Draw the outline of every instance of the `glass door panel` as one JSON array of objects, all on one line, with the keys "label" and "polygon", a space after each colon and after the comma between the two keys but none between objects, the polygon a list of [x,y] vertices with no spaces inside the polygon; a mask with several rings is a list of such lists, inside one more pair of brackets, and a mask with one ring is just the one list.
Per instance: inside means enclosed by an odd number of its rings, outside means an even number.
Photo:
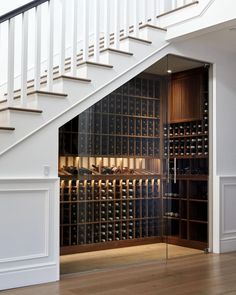
[{"label": "glass door panel", "polygon": [[202,67],[199,62],[199,68],[182,71],[175,71],[179,64],[190,63],[190,61],[183,60],[179,61],[176,56],[168,56],[166,61],[168,76],[165,77],[168,82],[167,117],[167,123],[164,127],[164,162],[166,158],[166,177],[163,178],[163,215],[166,232],[166,241],[168,245],[168,257],[173,257],[198,253],[207,248],[208,242],[208,134],[208,70]]},{"label": "glass door panel", "polygon": [[61,253],[65,254],[93,252],[91,256],[95,256],[93,263],[89,263],[90,269],[81,267],[81,271],[102,268],[107,268],[129,264],[146,263],[166,259],[166,243],[163,237],[164,231],[162,196],[163,185],[162,179],[163,163],[162,159],[163,133],[163,122],[166,118],[163,106],[163,79],[159,76],[143,74],[136,77],[90,107],[60,129],[60,150],[59,173],[61,180]]}]

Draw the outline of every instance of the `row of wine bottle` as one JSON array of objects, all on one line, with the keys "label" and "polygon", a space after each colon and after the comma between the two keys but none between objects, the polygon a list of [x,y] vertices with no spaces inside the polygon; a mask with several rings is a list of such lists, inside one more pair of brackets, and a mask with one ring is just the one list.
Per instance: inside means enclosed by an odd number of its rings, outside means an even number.
[{"label": "row of wine bottle", "polygon": [[176,159],[176,169],[175,166],[174,161],[172,158],[169,162],[169,170],[170,174],[174,175],[175,172],[178,175],[208,175],[208,159],[206,158],[196,158],[190,159],[192,158],[184,159],[178,158],[180,159]]},{"label": "row of wine bottle", "polygon": [[103,136],[92,134],[82,134],[76,135],[68,133],[61,133],[59,142],[60,150],[60,155],[69,155],[92,156],[124,156],[153,157],[159,157],[160,147],[160,138],[147,138],[136,137],[103,135]]},{"label": "row of wine bottle", "polygon": [[[170,139],[169,142],[169,154],[171,157],[174,156],[207,156],[208,154],[208,136],[195,136],[190,138],[188,137],[180,139]],[[168,142],[166,139],[164,149],[164,156],[168,156]]]},{"label": "row of wine bottle", "polygon": [[60,203],[60,212],[61,224],[76,224],[94,222],[104,222],[108,221],[121,220],[151,217],[158,217],[158,210],[160,210],[160,205],[158,199],[150,199],[148,200],[123,201],[109,202],[101,202],[79,203]]},{"label": "row of wine bottle", "polygon": [[90,169],[82,167],[68,166],[63,166],[60,170],[61,173],[65,173],[63,174],[69,176],[74,176],[74,177],[78,176],[89,175],[93,174],[94,175],[100,174],[105,175],[118,175],[122,174],[123,175],[132,174],[134,173],[134,169],[129,169],[128,167],[114,166],[114,165],[110,167],[108,166],[104,166],[94,165],[94,163]]},{"label": "row of wine bottle", "polygon": [[70,180],[62,180],[60,188],[61,201],[82,201],[89,200],[87,201],[96,200],[127,200],[131,199],[148,198],[156,198],[159,196],[159,192],[158,179],[146,180],[135,179],[133,180],[99,180]]},{"label": "row of wine bottle", "polygon": [[145,117],[124,116],[115,114],[91,114],[84,111],[79,117],[79,133],[103,134],[116,135],[144,136],[155,137],[159,136],[160,128],[160,121],[158,118],[154,119]]},{"label": "row of wine bottle", "polygon": [[160,227],[158,219],[152,218],[154,219],[146,219],[124,222],[124,221],[112,223],[99,223],[84,225],[62,226],[60,228],[60,242],[61,246],[71,246],[96,243],[101,243],[114,241],[135,239],[136,238],[156,236],[160,235]]},{"label": "row of wine bottle", "polygon": [[205,115],[203,121],[196,121],[183,123],[179,123],[171,124],[168,126],[164,126],[164,137],[166,137],[171,136],[169,137],[194,136],[199,135],[208,134],[208,116]]},{"label": "row of wine bottle", "polygon": [[161,85],[159,80],[148,79],[144,78],[136,77],[131,80],[117,89],[115,91],[116,94],[127,95],[131,95],[148,97],[152,97],[159,98],[160,96],[160,89]]}]

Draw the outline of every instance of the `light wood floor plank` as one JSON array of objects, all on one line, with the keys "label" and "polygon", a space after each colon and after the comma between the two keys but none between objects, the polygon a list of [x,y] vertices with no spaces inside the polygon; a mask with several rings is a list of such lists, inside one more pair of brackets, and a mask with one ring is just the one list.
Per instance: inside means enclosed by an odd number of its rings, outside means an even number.
[{"label": "light wood floor plank", "polygon": [[61,282],[7,291],[0,293],[6,295],[44,295],[48,294],[53,295],[130,295],[197,295],[236,295],[236,253],[220,255],[212,254],[207,255],[203,254],[181,258],[176,258],[169,260],[167,264],[163,263],[151,263],[127,267],[118,269],[82,274],[76,274],[62,278]]}]

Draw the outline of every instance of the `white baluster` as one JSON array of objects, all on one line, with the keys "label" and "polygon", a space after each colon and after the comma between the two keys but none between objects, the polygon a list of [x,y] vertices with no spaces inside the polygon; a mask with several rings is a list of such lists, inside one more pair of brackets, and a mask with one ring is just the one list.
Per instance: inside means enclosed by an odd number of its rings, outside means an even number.
[{"label": "white baluster", "polygon": [[93,0],[95,1],[94,10],[94,44],[94,58],[95,62],[98,62],[99,60],[99,56],[100,44],[99,46],[100,40],[100,11],[99,0]]},{"label": "white baluster", "polygon": [[110,0],[105,0],[104,7],[104,48],[106,48],[110,47],[110,29],[109,31],[110,25]]},{"label": "white baluster", "polygon": [[152,18],[152,24],[155,25],[156,25],[156,18],[159,13],[159,11],[157,9],[157,0],[153,0],[152,3],[152,9],[153,13]]},{"label": "white baluster", "polygon": [[114,19],[115,21],[114,28],[115,26],[114,35],[114,47],[117,49],[119,49],[120,41],[120,20],[119,5],[119,1],[121,0],[115,0],[115,4],[114,9],[115,9],[114,13],[115,11],[115,15]]},{"label": "white baluster", "polygon": [[127,0],[123,0],[125,1],[124,4],[124,37],[128,36],[129,34],[129,1]]},{"label": "white baluster", "polygon": [[74,0],[74,9],[73,26],[73,36],[72,53],[71,61],[72,71],[72,75],[75,76],[76,76],[77,62],[77,42],[78,24],[78,0]]},{"label": "white baluster", "polygon": [[47,68],[48,73],[48,77],[47,81],[48,85],[48,90],[51,91],[52,91],[53,85],[53,62],[54,36],[54,0],[51,0],[49,3],[49,25],[48,44],[48,70]]},{"label": "white baluster", "polygon": [[40,85],[41,67],[41,17],[41,6],[37,6],[35,12],[35,65],[34,74],[35,86],[35,90],[36,90],[40,89]]},{"label": "white baluster", "polygon": [[83,61],[86,61],[88,57],[88,52],[89,40],[89,14],[88,12],[89,0],[84,0],[83,3],[83,17],[84,15],[83,24]]},{"label": "white baluster", "polygon": [[61,66],[61,75],[64,75],[65,71],[65,52],[66,48],[65,43],[66,23],[66,2],[65,0],[61,0],[61,62],[60,60]]},{"label": "white baluster", "polygon": [[134,36],[137,37],[139,36],[139,2],[138,0],[134,0]]},{"label": "white baluster", "polygon": [[171,3],[171,9],[174,10],[177,6],[177,0],[172,0]]},{"label": "white baluster", "polygon": [[165,1],[167,0],[160,0],[158,4],[159,4],[159,14],[161,14],[165,12]]},{"label": "white baluster", "polygon": [[150,0],[148,1],[144,0],[144,23],[142,24],[146,24],[148,20],[148,4]]},{"label": "white baluster", "polygon": [[22,106],[25,106],[26,104],[27,92],[27,81],[28,61],[28,11],[22,14],[22,48],[21,71],[21,102]]},{"label": "white baluster", "polygon": [[8,73],[7,86],[8,100],[8,104],[10,107],[13,103],[14,95],[14,49],[15,41],[14,43],[15,31],[15,19],[13,18],[8,21]]},{"label": "white baluster", "polygon": [[183,0],[177,0],[177,4],[176,7],[180,7],[186,4],[184,3],[187,1]]},{"label": "white baluster", "polygon": [[[2,27],[0,23],[0,64],[2,64],[4,59],[3,58],[3,50],[2,43],[3,45],[2,40]],[[3,72],[1,68],[0,69],[0,85],[3,84],[4,77],[3,76]],[[2,99],[3,91],[2,87],[0,87],[0,99]]]}]

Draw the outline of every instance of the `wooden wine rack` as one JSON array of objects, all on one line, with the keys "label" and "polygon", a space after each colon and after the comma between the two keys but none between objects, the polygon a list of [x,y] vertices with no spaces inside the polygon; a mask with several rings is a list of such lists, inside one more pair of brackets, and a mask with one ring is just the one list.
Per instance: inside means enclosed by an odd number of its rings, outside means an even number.
[{"label": "wooden wine rack", "polygon": [[[162,228],[160,222],[162,214],[162,208],[160,188],[161,169],[160,162],[160,153],[161,149],[160,142],[161,121],[160,108],[160,79],[135,78],[69,122],[60,129],[60,150],[59,173],[61,180],[61,254],[80,252],[139,244],[158,242],[162,240]],[[117,172],[113,174],[104,173],[104,167],[116,167]],[[82,169],[87,169],[84,174]]]},{"label": "wooden wine rack", "polygon": [[[61,254],[82,252],[166,241],[177,244],[202,249],[207,248],[208,230],[208,196],[208,97],[203,78],[201,89],[201,120],[180,121],[169,124],[164,124],[167,118],[163,116],[164,104],[162,98],[165,92],[163,78],[151,75],[142,75],[133,79],[88,109],[60,128],[59,137],[60,156],[59,161],[59,175],[61,179],[60,208],[60,236]],[[177,184],[173,184],[173,161],[177,157]],[[167,181],[166,161],[168,156],[170,160],[170,182]]]}]

